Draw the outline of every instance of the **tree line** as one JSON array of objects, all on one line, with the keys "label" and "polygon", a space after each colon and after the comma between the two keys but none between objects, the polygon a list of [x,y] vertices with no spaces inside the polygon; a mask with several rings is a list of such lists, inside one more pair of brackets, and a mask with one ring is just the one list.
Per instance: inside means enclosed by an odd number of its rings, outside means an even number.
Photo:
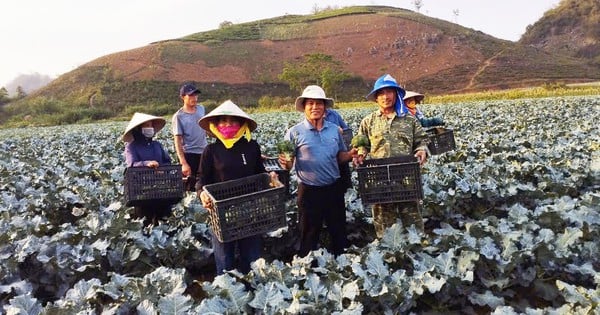
[{"label": "tree line", "polygon": [[14,97],[10,97],[8,91],[5,87],[1,87],[0,90],[0,105],[3,105],[9,103],[9,102],[21,99],[27,96],[27,94],[21,86],[18,86],[16,90],[16,94]]}]

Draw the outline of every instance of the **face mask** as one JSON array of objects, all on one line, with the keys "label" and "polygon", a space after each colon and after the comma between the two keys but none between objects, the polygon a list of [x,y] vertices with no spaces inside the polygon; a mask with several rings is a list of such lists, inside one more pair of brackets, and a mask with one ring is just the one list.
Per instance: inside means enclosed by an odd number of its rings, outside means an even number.
[{"label": "face mask", "polygon": [[234,137],[238,131],[239,131],[240,127],[239,125],[235,126],[217,126],[217,130],[222,134],[225,139],[230,139]]},{"label": "face mask", "polygon": [[154,135],[155,134],[154,129],[153,127],[149,127],[145,128],[142,128],[142,133],[145,137],[149,138],[152,138]]}]

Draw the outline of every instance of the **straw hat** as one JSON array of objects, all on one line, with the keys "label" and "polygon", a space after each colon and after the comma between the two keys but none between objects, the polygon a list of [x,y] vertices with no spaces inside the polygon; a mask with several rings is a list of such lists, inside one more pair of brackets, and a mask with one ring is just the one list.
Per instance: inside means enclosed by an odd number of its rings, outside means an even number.
[{"label": "straw hat", "polygon": [[166,122],[164,118],[147,114],[136,112],[134,114],[122,136],[122,140],[125,142],[130,142],[134,140],[131,131],[145,122],[151,121],[156,134],[165,126]]},{"label": "straw hat", "polygon": [[297,97],[295,104],[297,111],[304,112],[304,100],[308,98],[313,99],[320,99],[324,100],[325,107],[333,107],[334,102],[332,98],[327,98],[323,89],[316,85],[308,85],[304,90],[301,96]]},{"label": "straw hat", "polygon": [[422,102],[425,96],[422,94],[416,92],[410,91],[406,91],[406,93],[404,97],[403,96],[403,100],[406,100],[410,98],[416,98],[414,99],[418,102]]},{"label": "straw hat", "polygon": [[245,119],[248,123],[249,131],[254,131],[257,127],[257,123],[247,114],[243,111],[235,104],[231,100],[227,100],[209,113],[201,118],[198,122],[201,128],[205,130],[210,133],[209,123],[214,119],[219,116],[233,116]]},{"label": "straw hat", "polygon": [[403,98],[406,92],[397,82],[395,78],[388,74],[384,74],[383,76],[379,77],[376,81],[372,90],[366,97],[366,99],[371,101],[375,101],[375,95],[378,90],[385,88],[395,88],[400,96],[400,98]]}]

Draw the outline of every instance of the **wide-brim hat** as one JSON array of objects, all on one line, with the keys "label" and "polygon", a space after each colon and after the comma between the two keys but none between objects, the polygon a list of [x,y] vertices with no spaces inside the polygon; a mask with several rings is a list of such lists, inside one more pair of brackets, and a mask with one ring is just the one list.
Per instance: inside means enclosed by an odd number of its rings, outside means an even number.
[{"label": "wide-brim hat", "polygon": [[308,98],[313,99],[322,99],[324,102],[326,107],[333,107],[334,102],[332,98],[327,98],[324,90],[320,87],[316,85],[308,85],[304,90],[301,96],[297,97],[295,102],[295,106],[297,111],[304,112],[304,100]]},{"label": "wide-brim hat", "polygon": [[166,122],[164,118],[147,114],[136,112],[133,116],[126,128],[122,136],[122,140],[125,142],[130,142],[134,139],[131,131],[145,122],[151,121],[156,134],[165,126]]},{"label": "wide-brim hat", "polygon": [[398,92],[400,98],[403,98],[406,93],[404,89],[398,84],[395,78],[388,74],[384,74],[383,76],[379,77],[376,81],[372,90],[366,97],[366,99],[371,101],[375,101],[375,95],[378,90],[385,88],[395,88]]},{"label": "wide-brim hat", "polygon": [[406,100],[410,98],[416,98],[414,99],[418,102],[422,102],[425,96],[422,94],[417,92],[411,91],[406,91],[406,93],[404,97],[403,96],[403,100]]},{"label": "wide-brim hat", "polygon": [[247,114],[229,99],[223,103],[201,118],[198,122],[201,128],[205,130],[210,133],[209,125],[211,121],[220,116],[233,116],[245,119],[247,121],[250,131],[254,131],[257,127],[257,123]]}]

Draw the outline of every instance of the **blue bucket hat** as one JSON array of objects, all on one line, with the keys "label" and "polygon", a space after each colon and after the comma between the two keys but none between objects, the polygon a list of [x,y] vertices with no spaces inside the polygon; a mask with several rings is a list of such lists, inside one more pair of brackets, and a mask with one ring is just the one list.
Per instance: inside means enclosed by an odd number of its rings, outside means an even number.
[{"label": "blue bucket hat", "polygon": [[396,102],[394,106],[397,115],[400,116],[404,115],[409,112],[403,101],[403,99],[406,93],[404,89],[397,83],[396,79],[389,74],[384,74],[376,80],[372,91],[366,96],[366,100],[375,101],[375,95],[377,91],[386,88],[396,88],[397,92]]}]

